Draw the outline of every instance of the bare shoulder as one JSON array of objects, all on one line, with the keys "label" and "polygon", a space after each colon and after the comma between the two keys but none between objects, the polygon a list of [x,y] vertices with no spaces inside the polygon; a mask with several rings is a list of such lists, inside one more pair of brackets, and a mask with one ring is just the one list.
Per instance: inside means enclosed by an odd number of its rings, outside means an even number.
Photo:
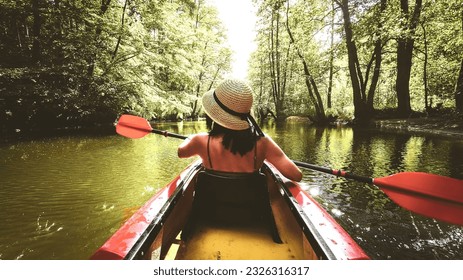
[{"label": "bare shoulder", "polygon": [[208,137],[209,134],[206,132],[201,132],[196,134],[195,135],[195,136],[200,137]]},{"label": "bare shoulder", "polygon": [[266,135],[264,137],[260,137],[258,141],[259,144],[260,142],[260,145],[268,145],[270,138],[271,140],[270,136]]},{"label": "bare shoulder", "polygon": [[203,147],[207,141],[207,138],[208,134],[206,133],[200,133],[192,135],[191,135],[186,139],[183,142],[178,148],[178,156],[181,158],[192,157],[190,156],[196,155],[200,153],[202,149],[202,145]]},{"label": "bare shoulder", "polygon": [[272,150],[277,149],[277,150],[281,149],[279,147],[270,136],[266,135],[264,136],[266,137],[262,137],[259,142],[261,142],[261,144],[264,148],[266,150]]},{"label": "bare shoulder", "polygon": [[267,136],[268,137],[262,138],[262,143],[265,148],[265,158],[272,164],[286,177],[292,180],[296,181],[300,181],[302,177],[302,174],[298,167],[292,162],[284,152],[272,138]]},{"label": "bare shoulder", "polygon": [[202,132],[194,135],[192,135],[188,138],[190,138],[192,142],[193,141],[197,143],[203,143],[207,141],[208,137],[208,133]]}]

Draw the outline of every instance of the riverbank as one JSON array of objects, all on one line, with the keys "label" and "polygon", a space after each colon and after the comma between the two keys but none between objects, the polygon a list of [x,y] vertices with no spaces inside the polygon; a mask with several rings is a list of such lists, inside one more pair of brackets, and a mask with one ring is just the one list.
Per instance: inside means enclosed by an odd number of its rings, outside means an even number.
[{"label": "riverbank", "polygon": [[413,133],[417,134],[434,135],[463,139],[463,118],[427,117],[423,117],[419,118],[399,119],[382,119],[373,121],[372,127],[384,131]]},{"label": "riverbank", "polygon": [[[435,135],[439,136],[463,139],[463,117],[448,116],[442,117],[437,117],[420,117],[404,119],[395,118],[387,119],[377,119],[372,121],[369,126],[370,128],[394,133],[408,133],[426,135]],[[44,128],[40,129],[20,130],[2,130],[0,134],[0,143],[5,143],[17,140],[23,140],[46,137],[83,134],[100,135],[114,134],[114,125],[107,123],[104,125],[100,125],[81,127],[69,127],[54,129],[48,129]],[[292,116],[286,119],[287,122],[305,123],[310,124],[311,122],[308,117]],[[348,126],[352,125],[348,120],[339,120],[330,124],[333,126]]]},{"label": "riverbank", "polygon": [[110,135],[115,133],[114,125],[109,123],[104,125],[100,124],[97,124],[93,126],[83,126],[56,128],[50,128],[20,129],[9,130],[5,129],[0,131],[0,146],[5,144],[12,143],[20,141],[25,141],[38,139],[58,137],[73,136],[85,135],[100,136],[105,136]]},{"label": "riverbank", "polygon": [[[405,119],[401,118],[379,118],[370,122],[369,127],[373,129],[395,133],[406,133],[426,135],[433,135],[463,139],[463,116],[449,115],[445,115],[441,116],[424,117],[422,116]],[[300,122],[311,123],[308,117],[292,116],[285,119],[288,122]],[[353,125],[351,121],[345,120],[337,120],[329,124],[332,126],[349,126]]]}]

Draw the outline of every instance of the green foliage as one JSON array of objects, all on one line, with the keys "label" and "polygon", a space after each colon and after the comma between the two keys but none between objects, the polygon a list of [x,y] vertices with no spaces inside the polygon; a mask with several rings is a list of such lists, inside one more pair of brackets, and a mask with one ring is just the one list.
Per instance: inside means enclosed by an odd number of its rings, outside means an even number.
[{"label": "green foliage", "polygon": [[[112,122],[120,113],[131,113],[150,118],[177,118],[196,117],[201,114],[200,96],[212,87],[230,70],[231,51],[226,45],[226,36],[216,10],[205,0],[57,0],[53,1],[33,0],[0,0],[0,129],[77,126]],[[423,0],[423,8],[415,33],[404,27],[406,17],[401,12],[399,0],[388,0],[386,9],[381,11],[380,0],[293,0],[253,0],[258,7],[257,48],[251,58],[248,77],[255,91],[256,110],[264,113],[269,110],[281,117],[295,114],[313,116],[317,114],[316,101],[306,82],[311,79],[311,87],[318,90],[325,109],[330,87],[332,107],[325,113],[350,119],[355,111],[351,74],[349,68],[342,4],[348,4],[352,31],[358,57],[358,67],[367,89],[372,81],[375,42],[380,38],[382,46],[382,61],[372,106],[378,110],[396,108],[397,48],[399,39],[414,37],[414,45],[410,82],[411,108],[416,111],[426,111],[425,96],[427,92],[429,107],[455,107],[454,93],[463,54],[463,6],[460,0],[437,1]],[[411,12],[416,1],[408,0]],[[329,79],[330,69],[333,69],[333,80]],[[289,35],[288,26],[294,38]]]},{"label": "green foliage", "polygon": [[198,97],[197,89],[201,94],[230,69],[230,51],[225,46],[225,36],[216,11],[203,0],[176,0],[172,1],[158,0],[76,0],[38,1],[38,6],[34,6],[31,1],[21,0],[16,1],[0,0],[0,103],[0,117],[3,129],[14,128],[79,126],[83,124],[110,123],[121,113],[131,113],[150,118],[171,118],[184,117],[194,113],[191,105]]},{"label": "green foliage", "polygon": [[[408,29],[402,28],[405,18],[401,12],[399,0],[388,0],[385,11],[380,11],[380,0],[355,0],[345,1],[299,0],[289,2],[290,7],[289,20],[293,34],[297,39],[295,43],[300,49],[323,96],[328,92],[329,54],[332,49],[335,53],[333,64],[334,74],[332,88],[332,108],[326,112],[342,117],[352,117],[354,109],[349,70],[347,66],[347,51],[345,45],[345,33],[342,27],[343,21],[340,5],[344,2],[348,3],[354,41],[356,45],[360,71],[362,71],[364,82],[371,83],[373,68],[367,71],[369,65],[374,57],[372,55],[376,40],[380,38],[382,42],[382,60],[379,77],[373,101],[373,107],[377,110],[397,108],[397,94],[395,88],[397,76],[397,39],[413,36],[415,43],[413,51],[412,70],[410,78],[411,106],[414,111],[425,111],[425,89],[429,95],[428,105],[435,107],[443,106],[451,108],[455,107],[454,92],[463,54],[463,4],[459,0],[442,1],[423,0],[423,8],[418,26],[414,34]],[[265,106],[275,110],[275,103],[271,96],[272,86],[268,78],[271,74],[268,59],[269,48],[268,39],[272,27],[268,22],[270,9],[275,6],[284,7],[289,1],[254,0],[259,8],[259,21],[258,48],[254,54],[249,75],[254,87],[258,89],[259,99],[264,101]],[[287,76],[292,78],[288,93],[285,99],[285,114],[312,115],[315,110],[304,85],[304,72],[301,66],[294,63],[292,67],[285,69]],[[334,7],[334,25],[332,30],[329,22]],[[413,11],[415,1],[409,0],[409,11]],[[281,44],[279,51],[285,53],[288,45]],[[425,53],[427,57],[426,66],[426,85],[424,81]],[[330,34],[334,31],[334,44],[330,44]],[[289,51],[293,57],[296,48],[292,47]],[[424,32],[426,31],[426,50]]]}]

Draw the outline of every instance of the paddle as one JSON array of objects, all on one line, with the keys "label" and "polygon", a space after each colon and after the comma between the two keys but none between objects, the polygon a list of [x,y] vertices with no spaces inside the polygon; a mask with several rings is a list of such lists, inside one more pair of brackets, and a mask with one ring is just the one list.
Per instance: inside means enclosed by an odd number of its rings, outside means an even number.
[{"label": "paddle", "polygon": [[[393,201],[402,207],[416,213],[429,217],[437,219],[454,224],[463,225],[463,181],[448,177],[432,174],[420,172],[403,172],[380,178],[372,178],[355,175],[341,170],[336,170],[299,161],[293,161],[297,166],[314,170],[362,182],[376,185]],[[182,135],[176,134],[161,130],[153,129],[147,120],[138,116],[128,115],[122,115],[116,126],[116,132],[121,135],[130,138],[140,138],[150,133],[154,133],[166,136],[182,139],[188,138]]]},{"label": "paddle", "polygon": [[147,120],[141,117],[126,114],[121,116],[116,126],[116,132],[121,135],[126,137],[135,139],[144,137],[148,134],[153,133],[163,135],[166,137],[172,137],[181,139],[185,139],[188,137],[181,135],[177,134],[155,129],[153,129]]},{"label": "paddle", "polygon": [[314,170],[358,181],[376,185],[393,201],[400,206],[413,212],[429,217],[437,219],[454,224],[463,225],[463,180],[432,174],[420,172],[403,172],[390,175],[386,177],[372,178],[355,175],[342,170],[337,170],[310,164],[298,161],[294,161],[297,166]]}]

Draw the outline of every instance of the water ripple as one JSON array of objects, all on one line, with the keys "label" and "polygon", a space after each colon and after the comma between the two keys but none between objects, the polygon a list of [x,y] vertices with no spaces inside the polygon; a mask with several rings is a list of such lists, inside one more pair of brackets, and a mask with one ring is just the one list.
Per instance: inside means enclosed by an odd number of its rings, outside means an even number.
[{"label": "water ripple", "polygon": [[[0,259],[86,259],[129,217],[159,189],[171,180],[194,159],[178,159],[176,151],[179,141],[151,134],[141,139],[133,140],[115,135],[104,137],[61,137],[16,143],[0,147],[0,224],[9,226],[0,227]],[[303,170],[304,177],[301,186],[313,196],[333,216],[373,259],[463,259],[462,241],[462,229],[440,222],[413,214],[395,204],[377,187],[310,170]],[[462,142],[406,135],[383,134],[347,128],[337,129],[322,129],[301,125],[281,126],[277,125],[262,127],[291,158],[337,169],[343,169],[357,175],[379,177],[405,171],[416,171],[429,172],[463,179]],[[203,124],[198,122],[185,122],[181,125],[173,123],[158,128],[184,134],[205,131]]]}]

